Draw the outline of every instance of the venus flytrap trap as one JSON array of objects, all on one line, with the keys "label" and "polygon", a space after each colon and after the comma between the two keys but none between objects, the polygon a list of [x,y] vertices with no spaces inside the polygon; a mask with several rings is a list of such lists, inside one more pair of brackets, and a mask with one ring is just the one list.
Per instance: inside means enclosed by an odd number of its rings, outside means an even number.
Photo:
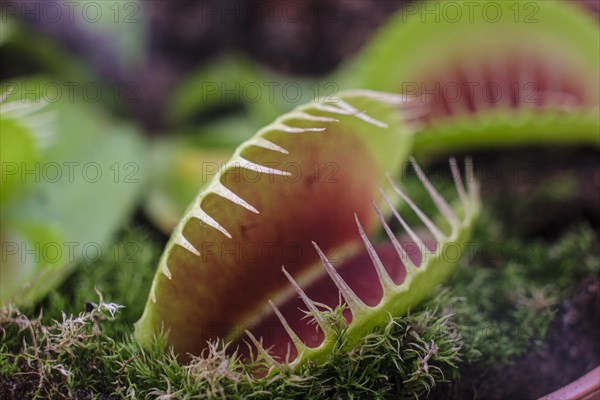
[{"label": "venus flytrap trap", "polygon": [[[300,247],[299,256],[287,264],[289,270],[308,279],[318,270],[318,263],[309,240],[327,242],[326,250],[334,248],[347,253],[355,252],[357,243],[352,226],[354,212],[364,213],[366,230],[372,232],[376,216],[369,203],[385,178],[384,171],[397,171],[410,146],[412,134],[402,123],[402,112],[410,112],[411,107],[402,97],[382,93],[357,91],[346,93],[334,101],[310,103],[282,116],[241,145],[230,160],[201,192],[175,230],[163,254],[144,314],[136,327],[137,336],[143,342],[149,340],[153,332],[163,324],[170,332],[171,343],[182,356],[187,352],[198,354],[212,335],[220,335],[237,324],[247,325],[264,311],[266,300],[286,286],[280,267],[285,261],[281,254],[262,253],[258,259],[238,261],[224,253],[206,251],[208,247],[252,243],[273,243],[277,246],[297,243]],[[334,176],[326,177],[317,173],[327,166],[338,167]],[[203,304],[203,307],[189,307],[190,304]]]},{"label": "venus flytrap trap", "polygon": [[415,152],[426,154],[486,147],[495,148],[521,145],[578,144],[599,145],[600,81],[597,72],[600,68],[598,23],[594,16],[584,12],[576,2],[519,0],[515,1],[500,1],[486,0],[474,2],[460,0],[451,3],[428,1],[415,4],[393,17],[371,40],[341,74],[344,87],[356,87],[400,93],[413,96],[430,110],[412,121],[419,126],[419,134],[415,135]]},{"label": "venus flytrap trap", "polygon": [[[453,208],[438,193],[415,162],[411,160],[418,176],[449,228],[446,233],[423,213],[398,186],[390,173],[397,171],[410,149],[412,133],[402,122],[409,115],[420,112],[406,97],[371,91],[349,91],[332,100],[313,102],[285,114],[239,147],[232,158],[200,193],[175,230],[161,258],[143,316],[136,326],[136,336],[143,346],[149,346],[155,332],[163,329],[168,332],[168,341],[182,360],[200,354],[210,338],[221,337],[228,341],[242,339],[239,327],[258,327],[268,316],[278,318],[294,346],[297,357],[281,365],[264,347],[251,331],[246,331],[259,356],[272,371],[297,368],[309,362],[326,363],[344,333],[343,351],[349,351],[366,336],[390,323],[390,316],[400,316],[416,305],[450,274],[456,262],[444,256],[449,247],[466,243],[479,209],[478,186],[474,179],[471,162],[466,162],[466,189],[456,162],[451,160],[451,169],[461,206]],[[377,276],[369,280],[372,289],[378,284],[383,293],[375,306],[367,305],[335,268],[325,254],[335,250],[342,261],[358,253],[363,245],[366,249]],[[240,262],[211,251],[206,244],[222,244],[233,243],[297,243],[302,247],[301,258],[289,261],[273,255],[256,260],[244,259]],[[332,324],[335,304],[326,312],[303,291],[323,279],[326,271],[334,285],[334,292],[342,296],[352,316],[349,325]],[[308,345],[303,331],[297,334],[290,325],[296,323],[277,308],[276,304],[293,303],[298,294],[310,316],[325,335],[318,346]],[[313,175],[298,179],[285,169],[286,162],[298,164],[300,171],[309,171],[314,164],[332,162],[340,166],[335,181],[317,180]],[[423,239],[406,224],[395,208],[392,193],[406,203],[421,220],[433,239]],[[387,255],[393,251],[397,260],[391,265],[384,265],[368,238],[380,223],[388,237]],[[387,224],[385,216],[392,213],[419,249],[419,254],[409,254]],[[249,180],[248,170],[259,178]]]}]

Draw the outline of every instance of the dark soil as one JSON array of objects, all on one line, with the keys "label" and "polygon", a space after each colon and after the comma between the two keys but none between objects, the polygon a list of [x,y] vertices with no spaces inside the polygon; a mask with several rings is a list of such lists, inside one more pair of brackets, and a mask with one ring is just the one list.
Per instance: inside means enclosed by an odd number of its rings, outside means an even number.
[{"label": "dark soil", "polygon": [[600,330],[600,276],[591,276],[581,284],[573,298],[562,303],[549,329],[547,337],[540,349],[532,353],[514,360],[510,365],[484,370],[466,367],[461,370],[462,380],[439,386],[432,395],[431,399],[535,399],[551,392],[577,379],[600,364],[600,342],[597,337]]},{"label": "dark soil", "polygon": [[[489,151],[463,155],[472,156],[482,187],[484,202],[502,221],[511,221],[507,226],[507,233],[524,239],[541,238],[552,241],[558,238],[574,223],[587,222],[600,235],[600,154],[600,150],[588,147],[579,148],[530,147],[505,151]],[[447,154],[431,167],[442,172],[447,168]],[[458,154],[451,154],[460,160],[463,156]]]}]

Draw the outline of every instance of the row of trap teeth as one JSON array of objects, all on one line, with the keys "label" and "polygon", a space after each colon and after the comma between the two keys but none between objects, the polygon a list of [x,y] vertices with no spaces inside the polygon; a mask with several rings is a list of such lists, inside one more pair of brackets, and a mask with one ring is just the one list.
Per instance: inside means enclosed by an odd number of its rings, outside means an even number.
[{"label": "row of trap teeth", "polygon": [[[452,75],[452,69],[444,71],[438,78],[442,88],[447,84],[458,87],[458,94],[441,92],[435,95],[433,101],[429,95],[423,102],[424,113],[418,117],[427,117],[432,102],[445,102],[447,116],[470,115],[492,110],[512,110],[516,108],[572,112],[578,109],[597,111],[598,88],[594,85],[587,85],[578,92],[569,88],[568,75],[560,62],[550,61],[532,51],[529,45],[523,44],[518,50],[515,66],[519,69],[519,77],[511,78],[511,67],[503,58],[496,56],[486,62],[473,59],[456,66],[458,70]],[[539,80],[545,80],[548,87],[539,88]],[[474,90],[467,86],[475,83]]]},{"label": "row of trap teeth", "polygon": [[[455,240],[460,230],[470,225],[479,207],[479,186],[473,175],[473,166],[470,158],[465,161],[466,189],[455,159],[450,159],[450,168],[463,211],[462,218],[457,215],[446,201],[433,186],[412,157],[411,163],[417,175],[439,211],[450,227],[450,233],[446,234],[429,218],[419,208],[398,186],[388,174],[388,179],[392,188],[417,215],[439,244]],[[382,197],[391,210],[395,218],[422,252],[419,265],[415,265],[391,229],[381,211],[374,201],[372,203],[376,213],[389,239],[406,269],[406,277],[402,284],[398,285],[393,282],[363,228],[356,214],[355,218],[359,234],[374,266],[383,290],[383,299],[388,295],[405,290],[405,285],[410,285],[410,277],[423,271],[420,267],[424,265],[430,257],[436,257],[436,250],[430,250],[399,214],[384,191],[380,189]],[[373,307],[366,305],[344,280],[317,244],[312,242],[328,274],[336,286],[353,316],[366,315]],[[333,336],[333,327],[325,318],[315,302],[309,298],[292,276],[282,267],[283,272],[307,308],[309,314],[322,330],[326,341]],[[300,359],[302,354],[309,349],[296,334],[273,302],[269,301],[274,311],[298,352],[296,360]],[[261,356],[277,368],[293,365],[288,359],[284,365],[276,361],[250,331],[245,331]]]},{"label": "row of trap teeth", "polygon": [[[336,123],[340,121],[335,116],[350,116],[372,125],[382,128],[388,128],[387,124],[371,116],[340,98],[333,98],[329,100],[317,101],[308,107],[298,109],[284,115],[268,126],[262,129],[259,133],[278,131],[293,134],[300,134],[310,132],[323,132],[327,130],[326,126],[306,127],[293,127],[291,121],[297,120],[321,123]],[[356,97],[372,98],[393,106],[407,108],[411,106],[411,100],[405,96],[365,90],[356,90],[349,93]],[[260,213],[258,209],[226,187],[219,179],[214,179],[206,190],[230,201],[256,214]],[[239,150],[223,168],[225,170],[234,166],[269,175],[291,175],[287,172],[255,163],[242,157]],[[194,206],[188,214],[188,219],[194,218],[219,231],[228,238],[232,238],[232,234],[214,218],[202,209],[201,201],[196,198]],[[246,142],[246,146],[255,146],[289,155],[288,150],[266,139],[260,134]],[[184,235],[180,229],[174,236],[174,243],[185,249],[196,256],[201,256],[199,251]],[[162,265],[161,270],[166,277],[171,279],[172,275],[166,260]],[[326,113],[333,116],[314,115],[310,113],[311,109]],[[151,298],[155,299],[152,291]]]}]

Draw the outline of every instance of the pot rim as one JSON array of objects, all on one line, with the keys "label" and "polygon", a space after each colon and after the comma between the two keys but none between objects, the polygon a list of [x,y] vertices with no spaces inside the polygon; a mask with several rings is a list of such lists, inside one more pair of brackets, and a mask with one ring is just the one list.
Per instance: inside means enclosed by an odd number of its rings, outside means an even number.
[{"label": "pot rim", "polygon": [[578,379],[563,387],[551,393],[539,398],[538,400],[591,400],[600,398],[600,366],[598,366]]}]

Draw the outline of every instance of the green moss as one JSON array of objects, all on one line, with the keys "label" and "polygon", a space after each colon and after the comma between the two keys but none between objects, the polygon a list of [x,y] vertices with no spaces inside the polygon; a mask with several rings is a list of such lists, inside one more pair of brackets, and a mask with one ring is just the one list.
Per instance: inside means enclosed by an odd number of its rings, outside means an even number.
[{"label": "green moss", "polygon": [[[461,365],[467,364],[484,366],[497,362],[509,362],[513,357],[531,350],[542,340],[558,301],[571,293],[579,280],[600,270],[600,258],[596,247],[597,239],[593,231],[585,225],[569,231],[554,243],[509,239],[492,251],[482,243],[497,243],[502,231],[500,224],[488,214],[479,225],[475,236],[482,242],[461,264],[455,275],[426,302],[405,317],[391,319],[385,329],[370,334],[351,352],[344,351],[345,330],[338,324],[336,345],[325,365],[308,364],[295,372],[285,371],[268,379],[257,379],[252,372],[264,367],[266,361],[257,356],[247,365],[221,343],[214,343],[210,349],[187,365],[178,364],[172,352],[162,350],[165,337],[158,337],[156,346],[146,352],[131,338],[132,322],[138,318],[143,305],[137,303],[148,289],[160,245],[152,242],[140,229],[129,230],[118,243],[119,247],[135,242],[138,250],[128,263],[108,252],[98,263],[85,265],[58,290],[47,297],[43,304],[43,317],[35,318],[40,310],[26,310],[23,314],[14,309],[4,309],[0,317],[0,391],[4,398],[108,398],[143,397],[190,398],[193,394],[203,398],[312,398],[406,398],[423,397],[430,388],[442,381],[458,379]],[[327,318],[340,322],[342,309],[327,311]],[[114,305],[105,301],[127,304],[113,317]],[[76,314],[76,318],[63,316],[63,312]],[[103,293],[104,300],[99,300],[96,289]]]},{"label": "green moss", "polygon": [[105,329],[107,335],[117,339],[130,332],[131,326],[140,316],[144,306],[144,300],[149,290],[160,251],[161,244],[155,242],[140,228],[129,228],[122,233],[120,238],[107,247],[102,249],[102,255],[99,259],[82,263],[76,268],[77,272],[64,282],[59,289],[51,292],[37,308],[31,312],[43,311],[43,323],[49,323],[53,319],[59,319],[63,313],[70,315],[76,315],[84,311],[90,306],[90,302],[97,301],[99,292],[110,301],[124,306],[119,315],[118,323],[108,324]]},{"label": "green moss", "polygon": [[[264,366],[265,361],[257,356],[249,365],[242,362],[237,356],[229,354],[221,343],[214,343],[202,357],[195,358],[189,365],[179,364],[172,353],[163,351],[162,337],[151,351],[145,351],[128,337],[121,341],[115,341],[103,332],[111,325],[119,323],[112,320],[112,304],[100,302],[91,311],[80,314],[77,318],[64,318],[45,326],[39,319],[30,319],[16,310],[4,309],[1,316],[2,346],[0,350],[0,361],[3,392],[14,396],[52,398],[62,395],[71,398],[87,398],[104,395],[142,398],[146,396],[171,395],[175,398],[188,398],[193,395],[199,395],[203,398],[307,398],[311,399],[334,398],[396,398],[400,395],[410,397],[425,393],[437,382],[444,379],[444,371],[455,370],[461,346],[461,338],[451,326],[447,318],[441,318],[434,312],[424,311],[401,319],[392,319],[383,331],[366,336],[360,345],[351,354],[342,350],[346,338],[344,329],[339,330],[338,342],[325,365],[310,364],[293,373],[287,371],[268,379],[255,379],[251,371]],[[341,308],[332,317],[341,321]]]},{"label": "green moss", "polygon": [[469,262],[462,265],[430,304],[443,305],[454,315],[452,319],[457,325],[465,340],[465,361],[485,364],[506,363],[516,356],[524,354],[535,349],[544,337],[549,324],[560,301],[572,295],[575,288],[585,278],[600,271],[600,256],[598,250],[596,233],[587,225],[575,226],[552,244],[541,240],[525,241],[513,238],[502,242],[493,231],[494,221],[483,218],[475,235],[480,240],[473,246],[479,248],[471,254]]},{"label": "green moss", "polygon": [[[366,336],[351,352],[343,350],[346,338],[340,308],[326,312],[325,316],[336,323],[336,344],[326,363],[319,365],[310,363],[295,371],[283,371],[266,379],[257,379],[253,373],[265,367],[267,361],[256,355],[251,363],[242,362],[229,347],[220,342],[215,343],[202,355],[187,365],[178,364],[173,352],[163,350],[166,338],[159,336],[151,350],[143,350],[132,337],[133,325],[143,310],[145,296],[150,286],[161,245],[155,242],[140,228],[127,229],[115,244],[104,251],[100,261],[79,265],[76,273],[34,309],[4,309],[0,315],[0,393],[2,398],[143,398],[163,395],[167,398],[296,398],[373,398],[390,399],[423,397],[434,386],[443,381],[459,379],[461,366],[485,367],[495,363],[508,363],[516,357],[535,349],[543,339],[559,302],[570,296],[578,283],[586,277],[600,271],[600,258],[596,233],[585,223],[569,228],[556,240],[527,239],[517,235],[503,223],[506,219],[484,207],[469,254],[463,257],[455,274],[427,300],[405,317],[391,319],[385,328]],[[424,210],[432,215],[433,208],[411,175],[403,181]],[[450,196],[451,186],[443,184],[445,177],[433,181],[443,194]],[[113,318],[114,303],[126,305]],[[524,205],[512,201],[507,207],[520,208]]]}]

